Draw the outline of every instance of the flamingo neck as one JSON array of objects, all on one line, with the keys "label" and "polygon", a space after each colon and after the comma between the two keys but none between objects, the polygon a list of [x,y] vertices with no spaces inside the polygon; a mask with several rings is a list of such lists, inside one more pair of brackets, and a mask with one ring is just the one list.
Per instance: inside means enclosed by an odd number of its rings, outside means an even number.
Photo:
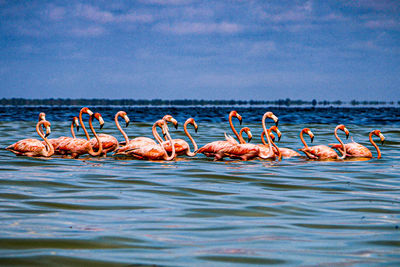
[{"label": "flamingo neck", "polygon": [[[159,145],[161,149],[163,152],[163,159],[169,161],[175,158],[175,148],[174,143],[170,135],[167,126],[166,129],[166,136],[170,143],[172,150],[172,152],[170,156],[168,156],[168,154],[164,147],[162,143],[163,143],[162,139],[161,139],[156,130],[153,131],[155,131],[155,132],[158,136],[158,138],[156,138],[159,143]],[[168,124],[164,121],[162,122],[165,123],[165,126]],[[155,127],[153,128],[155,129]],[[154,132],[153,133],[154,136]]]},{"label": "flamingo neck", "polygon": [[41,128],[41,125],[45,123],[45,121],[39,121],[36,126],[36,130],[39,136],[43,139],[46,144],[46,156],[48,157],[54,154],[54,149],[53,145],[50,144],[44,134],[43,131]]},{"label": "flamingo neck", "polygon": [[334,131],[335,138],[338,140],[342,147],[342,151],[339,150],[342,155],[342,156],[338,158],[343,159],[346,157],[346,149],[344,144],[340,138],[339,137],[337,133],[337,131],[339,128],[339,126],[337,126]]},{"label": "flamingo neck", "polygon": [[74,139],[76,138],[74,130],[74,121],[72,121],[70,129],[71,129],[71,134]]},{"label": "flamingo neck", "polygon": [[[198,147],[195,141],[188,131],[187,128],[187,126],[189,122],[187,120],[184,125],[184,131],[185,133],[188,137],[192,143],[194,148],[194,151],[197,151],[198,149]],[[186,155],[189,156],[195,156],[196,154],[195,152],[191,152],[189,147],[187,152]]]},{"label": "flamingo neck", "polygon": [[[92,156],[100,156],[103,151],[103,147],[102,143],[99,138],[94,129],[93,124],[92,126],[93,114],[89,119],[89,126],[99,145],[99,148],[97,152],[96,153],[93,149],[93,146],[89,143],[90,148],[89,153]],[[82,122],[81,123],[82,125]]]},{"label": "flamingo neck", "polygon": [[372,138],[373,132],[372,130],[369,135],[369,140],[373,146],[374,146],[377,151],[377,155],[378,153],[377,158],[380,159],[381,157],[381,153],[379,148],[375,142],[374,142]]},{"label": "flamingo neck", "polygon": [[238,137],[240,145],[241,144],[245,144],[246,142],[243,137],[244,128],[242,128],[239,133],[239,137]]},{"label": "flamingo neck", "polygon": [[267,115],[266,117],[265,113],[262,119],[262,125],[264,132],[265,136],[266,136],[269,148],[269,153],[273,153],[271,141],[268,130],[267,131],[265,120],[266,122]]},{"label": "flamingo neck", "polygon": [[79,114],[79,121],[87,139],[88,140],[90,140],[90,137],[83,122],[82,116],[83,112],[83,109],[82,108]]},{"label": "flamingo neck", "polygon": [[157,121],[153,124],[152,129],[152,133],[155,139],[160,143],[160,142],[162,143],[163,141],[159,134],[158,133],[156,128],[158,124],[158,123],[163,122],[165,121],[162,120],[158,120],[160,121]]},{"label": "flamingo neck", "polygon": [[264,145],[267,145],[267,142],[265,140],[265,134],[264,130],[261,134],[261,140]]},{"label": "flamingo neck", "polygon": [[231,112],[229,115],[229,123],[232,130],[235,135],[238,139],[240,141],[241,141],[240,136],[236,130],[233,124],[232,119],[233,116]]},{"label": "flamingo neck", "polygon": [[304,139],[303,135],[305,131],[305,129],[303,129],[300,133],[300,137],[301,141],[306,149],[307,147],[308,149],[308,146]]},{"label": "flamingo neck", "polygon": [[[279,162],[282,158],[282,156],[281,152],[277,146],[274,141],[270,140],[270,141],[277,151]],[[271,130],[269,128],[268,130],[268,134],[270,134]]]},{"label": "flamingo neck", "polygon": [[114,121],[115,119],[115,123],[119,131],[120,131],[124,138],[126,142],[127,145],[129,143],[129,139],[127,135],[120,125],[118,119],[118,117],[122,117],[122,113],[120,110],[115,116]]}]

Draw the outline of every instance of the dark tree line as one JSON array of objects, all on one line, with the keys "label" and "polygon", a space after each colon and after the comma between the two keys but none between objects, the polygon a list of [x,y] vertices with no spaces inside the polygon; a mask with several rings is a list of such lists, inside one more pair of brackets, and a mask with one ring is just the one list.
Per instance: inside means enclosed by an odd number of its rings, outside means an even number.
[{"label": "dark tree line", "polygon": [[[339,100],[335,101],[329,101],[325,100],[321,101],[314,100],[310,101],[285,99],[273,100],[203,100],[190,99],[170,100],[154,99],[150,100],[142,99],[67,99],[58,98],[38,99],[12,98],[7,99],[3,97],[0,101],[0,105],[6,105],[21,106],[26,105],[35,106],[39,105],[60,106],[81,106],[85,105],[98,106],[107,106],[111,105],[122,106],[150,106],[148,105],[157,106],[202,106],[209,105],[218,106],[222,105],[226,106],[239,105],[248,105],[252,106],[257,105],[286,106],[303,106],[301,105],[310,106],[339,106],[345,104],[349,104],[354,106],[361,105],[383,105],[390,104],[392,105],[396,102],[372,101],[361,101],[353,100],[347,103]],[[396,103],[400,105],[400,100]]]}]

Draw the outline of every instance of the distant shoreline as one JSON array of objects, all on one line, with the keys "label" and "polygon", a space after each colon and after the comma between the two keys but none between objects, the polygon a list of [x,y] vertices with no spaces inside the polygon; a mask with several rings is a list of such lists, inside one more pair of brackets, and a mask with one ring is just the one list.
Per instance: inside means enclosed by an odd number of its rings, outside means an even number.
[{"label": "distant shoreline", "polygon": [[363,101],[353,100],[348,102],[339,100],[333,101],[329,101],[325,100],[321,101],[314,100],[310,101],[285,99],[273,100],[200,100],[188,99],[168,100],[154,99],[150,100],[140,99],[75,99],[49,98],[45,99],[3,98],[0,101],[0,106],[82,106],[86,105],[97,106],[163,106],[167,107],[172,106],[252,106],[263,106],[294,107],[304,106],[313,107],[328,107],[332,106],[339,107],[362,107],[366,106],[387,107],[400,106],[400,101]]}]

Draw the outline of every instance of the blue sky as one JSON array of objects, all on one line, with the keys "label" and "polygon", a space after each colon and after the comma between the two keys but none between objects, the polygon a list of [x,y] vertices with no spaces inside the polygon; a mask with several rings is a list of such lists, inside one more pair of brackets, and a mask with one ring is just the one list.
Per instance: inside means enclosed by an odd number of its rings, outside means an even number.
[{"label": "blue sky", "polygon": [[210,1],[182,0],[92,1],[0,1],[0,97],[52,98],[129,98],[152,99],[245,99],[274,100],[279,98],[331,100],[400,100],[400,1],[371,0],[315,1],[254,1],[250,0]]}]

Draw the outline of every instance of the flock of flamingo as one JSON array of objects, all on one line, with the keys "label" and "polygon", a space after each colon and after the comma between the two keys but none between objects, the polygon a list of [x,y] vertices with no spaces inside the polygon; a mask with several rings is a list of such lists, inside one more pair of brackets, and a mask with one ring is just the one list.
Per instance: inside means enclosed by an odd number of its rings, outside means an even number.
[{"label": "flock of flamingo", "polygon": [[[201,152],[208,157],[212,157],[216,160],[220,160],[226,157],[242,160],[261,159],[281,160],[281,158],[300,157],[300,153],[292,149],[279,147],[275,143],[275,133],[280,141],[281,133],[278,128],[278,118],[271,112],[266,112],[262,118],[262,125],[263,131],[261,135],[262,144],[254,144],[246,143],[242,133],[246,133],[249,143],[252,138],[251,130],[246,126],[238,132],[233,125],[232,118],[236,117],[241,125],[242,117],[235,111],[231,111],[229,115],[229,124],[238,141],[230,135],[225,134],[225,139],[209,143],[199,148],[187,129],[188,124],[193,125],[196,132],[198,127],[194,119],[189,117],[184,124],[184,131],[194,147],[193,153],[188,143],[182,139],[172,139],[169,132],[168,123],[172,123],[178,129],[178,122],[170,115],[166,115],[152,125],[152,133],[156,140],[146,137],[138,137],[130,139],[121,127],[118,120],[120,116],[125,120],[127,128],[130,121],[125,111],[117,112],[114,119],[117,127],[126,141],[120,142],[113,136],[106,134],[97,134],[93,126],[93,119],[99,120],[100,130],[105,122],[99,113],[94,113],[89,108],[85,107],[80,110],[79,117],[73,117],[71,128],[72,137],[62,136],[55,139],[48,139],[51,124],[47,121],[44,113],[39,113],[39,120],[36,126],[36,132],[44,140],[32,139],[23,139],[5,148],[17,155],[33,157],[49,157],[55,155],[77,158],[81,155],[88,154],[92,156],[105,156],[112,151],[114,156],[123,156],[137,159],[158,160],[172,160],[181,155],[192,157]],[[307,133],[313,142],[314,135],[309,128],[301,129],[300,138],[305,147],[298,150],[304,153],[309,159],[318,160],[354,158],[372,158],[372,153],[368,148],[355,142],[344,144],[337,134],[338,130],[343,131],[348,139],[350,133],[342,123],[334,128],[334,135],[340,144],[308,146],[302,135]],[[380,130],[372,130],[369,135],[369,140],[377,151],[377,158],[381,158],[381,152],[372,138],[373,135],[378,136],[383,144],[385,139]],[[82,114],[89,114],[89,127],[95,138],[91,138],[83,122]],[[74,128],[78,130],[80,125],[86,135],[86,139],[75,137]],[[273,120],[274,125],[267,129],[266,123],[267,119]],[[163,138],[157,133],[157,128],[161,129]]]}]

